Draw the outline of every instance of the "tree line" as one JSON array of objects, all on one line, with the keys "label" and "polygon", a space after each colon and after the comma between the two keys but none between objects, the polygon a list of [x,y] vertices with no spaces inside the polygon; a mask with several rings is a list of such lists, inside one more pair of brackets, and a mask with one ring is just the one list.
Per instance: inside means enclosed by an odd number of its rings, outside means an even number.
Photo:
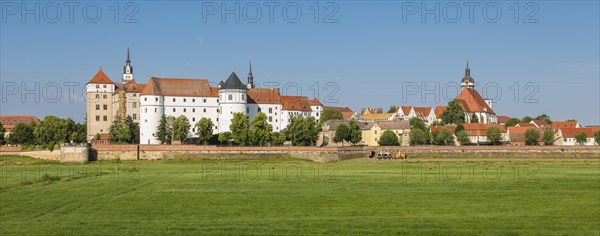
[{"label": "tree line", "polygon": [[[280,146],[289,140],[293,146],[314,146],[318,138],[321,128],[314,117],[310,116],[309,117],[291,116],[289,125],[280,132],[274,132],[272,125],[268,123],[266,113],[259,112],[251,121],[245,113],[234,113],[234,116],[229,127],[230,131],[214,134],[215,125],[210,118],[201,118],[194,126],[193,131],[195,135],[196,144],[201,144],[205,145],[210,144],[232,145],[247,146]],[[183,115],[176,118],[172,116],[163,115],[159,123],[155,137],[163,144],[172,144],[174,140],[183,143],[190,140],[188,136],[191,125],[188,119]]]},{"label": "tree line", "polygon": [[53,150],[59,144],[72,142],[77,143],[85,143],[87,136],[87,124],[74,122],[71,118],[64,119],[54,116],[46,116],[41,122],[33,122],[28,124],[20,123],[15,125],[8,137],[5,137],[6,130],[0,122],[0,145],[8,144],[11,145],[21,145],[27,148],[33,148],[38,147],[44,149]]}]

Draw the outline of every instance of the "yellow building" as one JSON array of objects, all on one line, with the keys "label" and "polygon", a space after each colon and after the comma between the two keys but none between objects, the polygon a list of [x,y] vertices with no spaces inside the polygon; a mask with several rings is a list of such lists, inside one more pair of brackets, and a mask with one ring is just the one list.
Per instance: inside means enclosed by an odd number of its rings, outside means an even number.
[{"label": "yellow building", "polygon": [[402,146],[409,146],[410,140],[409,136],[410,130],[410,125],[408,121],[377,121],[379,122],[370,123],[365,126],[361,128],[362,134],[362,144],[369,146],[379,146],[378,142],[381,136],[384,131],[389,130],[395,133],[399,141]]}]

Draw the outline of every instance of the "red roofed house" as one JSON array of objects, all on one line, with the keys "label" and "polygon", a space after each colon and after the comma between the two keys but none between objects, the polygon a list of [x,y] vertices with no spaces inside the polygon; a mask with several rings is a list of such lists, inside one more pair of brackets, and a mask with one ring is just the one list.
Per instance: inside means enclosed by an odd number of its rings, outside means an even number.
[{"label": "red roofed house", "polygon": [[555,129],[568,128],[579,128],[581,127],[577,121],[554,121],[550,126],[550,127]]},{"label": "red roofed house", "polygon": [[[521,146],[525,145],[525,132],[529,129],[535,129],[539,131],[540,135],[540,136],[537,141],[539,145],[543,145],[543,136],[544,130],[543,128],[539,128],[533,125],[529,126],[512,126],[507,128],[508,141],[512,144],[511,145],[517,146]],[[559,138],[555,135],[555,139]],[[528,124],[530,123],[526,123],[524,124]]]},{"label": "red roofed house", "polygon": [[416,113],[413,107],[411,106],[397,106],[396,110],[397,116],[399,120],[408,120],[411,118],[416,116]]},{"label": "red roofed house", "polygon": [[343,120],[358,119],[359,114],[355,112],[350,109],[351,108],[345,107],[340,107],[328,106],[324,106],[323,109],[329,109],[339,111],[341,114],[342,112]]},{"label": "red roofed house", "polygon": [[[557,145],[565,145],[569,146],[578,145],[595,145],[594,134],[593,129],[591,128],[561,128],[557,131],[560,137],[561,135],[562,139],[558,140]],[[586,142],[582,144],[577,143],[575,136],[580,133],[585,133],[587,136]]]},{"label": "red roofed house", "polygon": [[487,134],[487,129],[491,127],[498,127],[501,133],[501,137],[500,142],[508,142],[507,129],[502,125],[494,124],[472,123],[464,123],[463,126],[465,131],[469,137],[470,141],[474,144],[483,143],[488,143]]},{"label": "red roofed house", "polygon": [[434,110],[434,114],[435,116],[437,121],[442,121],[441,117],[446,108],[446,106],[436,106]]},{"label": "red roofed house", "polygon": [[25,125],[32,123],[39,123],[40,121],[37,117],[33,116],[16,115],[8,115],[4,116],[0,116],[0,122],[5,130],[5,137],[9,137],[8,136],[12,131],[15,126],[20,123],[27,124]]},{"label": "red roofed house", "polygon": [[499,124],[503,125],[511,118],[508,116],[496,116],[498,123]]},{"label": "red roofed house", "polygon": [[471,118],[474,114],[478,119],[478,123],[491,124],[496,124],[498,123],[495,112],[492,109],[492,101],[484,99],[474,88],[474,79],[470,75],[470,69],[467,61],[467,66],[465,70],[465,75],[461,82],[461,86],[462,88],[460,93],[457,97],[458,100],[465,113],[465,123],[471,123]]}]

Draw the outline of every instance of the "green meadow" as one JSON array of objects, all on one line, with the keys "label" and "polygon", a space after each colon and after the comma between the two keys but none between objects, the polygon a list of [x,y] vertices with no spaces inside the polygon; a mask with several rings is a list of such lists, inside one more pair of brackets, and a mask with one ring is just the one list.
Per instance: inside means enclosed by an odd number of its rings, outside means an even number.
[{"label": "green meadow", "polygon": [[387,160],[357,159],[331,163],[316,163],[293,159],[201,160],[119,161],[99,161],[86,164],[64,164],[21,157],[0,156],[1,167],[0,184],[0,235],[112,235],[251,234],[272,235],[291,234],[312,235],[316,234],[355,235],[361,234],[461,235],[600,235],[600,166],[598,160],[562,162],[558,160],[543,162],[519,160],[484,161],[479,159],[454,161],[450,160]]}]

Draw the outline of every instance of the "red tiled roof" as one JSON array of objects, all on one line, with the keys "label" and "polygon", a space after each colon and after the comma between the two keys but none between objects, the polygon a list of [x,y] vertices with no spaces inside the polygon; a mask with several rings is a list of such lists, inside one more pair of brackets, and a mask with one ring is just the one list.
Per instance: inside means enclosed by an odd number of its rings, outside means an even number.
[{"label": "red tiled roof", "polygon": [[192,79],[170,78],[160,78],[152,77],[145,86],[143,92],[142,90],[141,95],[152,95],[175,96],[193,96],[214,97],[218,97],[218,88],[210,87],[209,81],[205,79]]},{"label": "red tiled roof", "polygon": [[555,128],[560,128],[558,129],[565,128],[576,128],[577,124],[577,122],[575,121],[563,121],[565,122],[558,121],[554,121],[550,126],[550,127]]},{"label": "red tiled roof", "polygon": [[5,130],[8,132],[11,132],[15,125],[20,124],[18,123],[29,124],[34,122],[39,123],[40,119],[34,116],[28,116],[20,115],[12,116],[9,115],[5,116],[0,116],[0,122]]},{"label": "red tiled roof", "polygon": [[279,94],[278,89],[274,88],[254,88],[248,90],[248,103],[265,104],[277,104],[281,103],[281,97]]},{"label": "red tiled roof", "polygon": [[497,127],[499,128],[501,133],[506,133],[507,131],[506,127],[502,126],[504,125],[494,124],[473,123],[464,123],[463,125],[465,130],[469,136],[486,136],[487,134],[487,129],[490,127]]},{"label": "red tiled roof", "polygon": [[506,123],[510,118],[509,116],[496,116],[498,123]]},{"label": "red tiled roof", "polygon": [[116,84],[103,72],[104,71],[100,68],[96,75],[87,83],[89,84],[91,83],[96,84]]},{"label": "red tiled roof", "polygon": [[535,129],[539,131],[540,132],[540,136],[537,141],[540,142],[542,141],[544,129],[542,128],[538,128],[533,125],[531,126],[533,127],[520,127],[512,126],[507,128],[507,131],[509,135],[509,141],[512,142],[524,142],[525,140],[525,132],[530,129]]},{"label": "red tiled roof", "polygon": [[416,114],[416,116],[423,120],[428,120],[428,117],[432,110],[432,108],[430,107],[413,107],[414,110]]},{"label": "red tiled roof", "polygon": [[544,127],[548,125],[548,123],[544,120],[532,120],[532,122],[533,122],[539,127]]},{"label": "red tiled roof", "polygon": [[488,105],[478,92],[474,89],[468,88],[464,88],[461,92],[457,97],[460,102],[461,106],[465,112],[478,112],[495,114],[494,112]]},{"label": "red tiled roof", "polygon": [[339,111],[343,113],[344,112],[350,112],[354,113],[353,112],[350,108],[346,107],[340,107],[328,106],[324,106],[324,109],[329,109]]},{"label": "red tiled roof", "polygon": [[311,99],[313,100],[309,100],[309,104],[312,106],[323,106],[323,104],[316,98]]},{"label": "red tiled roof", "polygon": [[531,123],[521,123],[517,124],[518,126],[519,127],[527,127],[529,128],[533,127],[537,127],[533,124]]},{"label": "red tiled roof", "polygon": [[284,110],[303,111],[308,111],[308,112],[312,111],[312,109],[309,102],[307,97],[301,96],[281,96],[282,105],[282,109]]},{"label": "red tiled roof", "polygon": [[440,132],[444,129],[448,129],[449,130],[453,132],[451,133],[455,133],[456,127],[458,126],[454,125],[446,125],[444,126],[431,126],[431,132]]},{"label": "red tiled roof", "polygon": [[436,118],[440,119],[443,112],[444,112],[447,107],[448,106],[437,106],[434,111]]},{"label": "red tiled roof", "polygon": [[585,128],[591,128],[594,133],[600,131],[600,126],[588,126]]},{"label": "red tiled roof", "polygon": [[401,109],[404,115],[408,115],[409,114],[411,109],[412,109],[412,106],[401,106],[397,107],[397,112]]},{"label": "red tiled roof", "polygon": [[564,138],[574,138],[575,135],[583,132],[586,133],[588,138],[593,137],[593,135],[594,133],[592,128],[561,128],[560,130]]}]

